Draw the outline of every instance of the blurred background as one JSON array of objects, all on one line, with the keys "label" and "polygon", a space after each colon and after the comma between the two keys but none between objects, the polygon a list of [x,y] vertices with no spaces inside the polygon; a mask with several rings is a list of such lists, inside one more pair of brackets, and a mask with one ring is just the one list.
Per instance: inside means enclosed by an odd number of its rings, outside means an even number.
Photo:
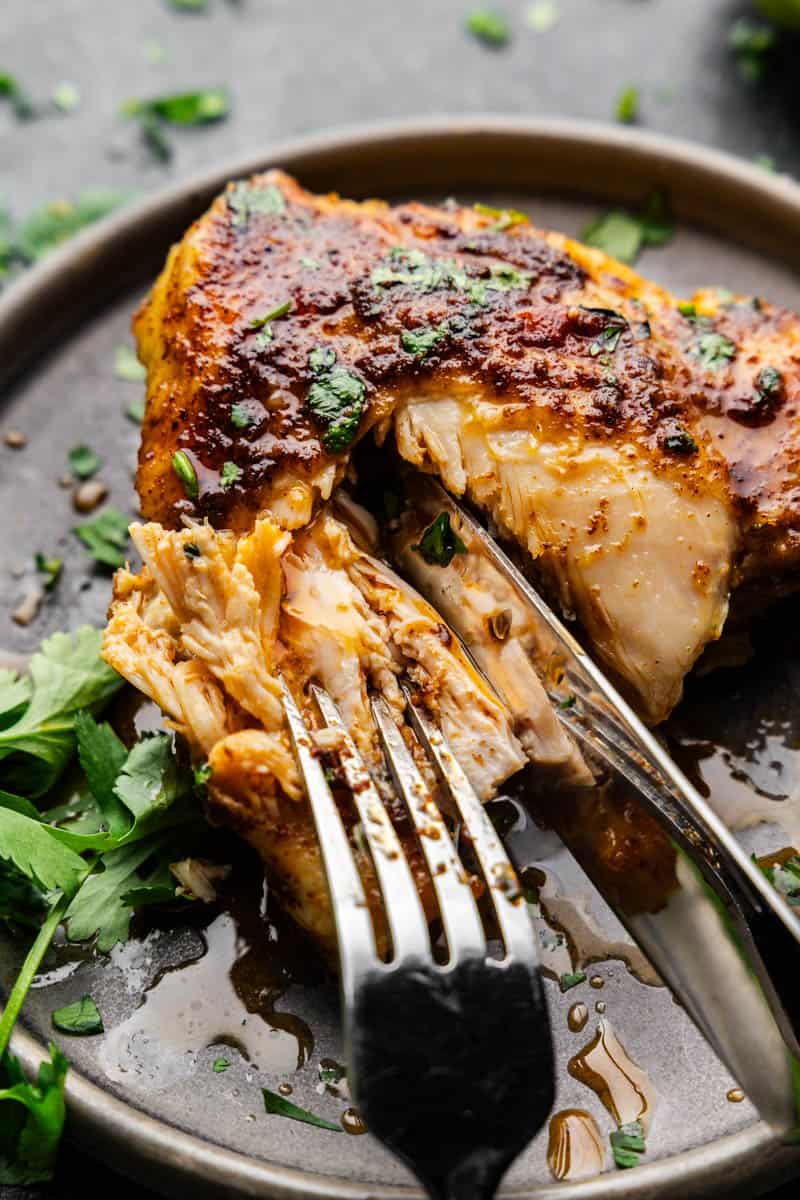
[{"label": "blurred background", "polygon": [[[532,117],[567,116],[633,125],[725,149],[771,170],[800,175],[796,70],[800,0],[556,0],[503,0],[487,5],[462,0],[98,0],[3,0],[0,15],[0,276],[6,283],[66,237],[119,204],[217,162],[291,136],[341,125],[407,117],[499,113]],[[67,1149],[56,1182],[41,1189],[0,1189],[3,1198],[45,1196],[61,1200],[85,1195],[87,1186],[114,1188],[118,1197],[145,1195]]]}]

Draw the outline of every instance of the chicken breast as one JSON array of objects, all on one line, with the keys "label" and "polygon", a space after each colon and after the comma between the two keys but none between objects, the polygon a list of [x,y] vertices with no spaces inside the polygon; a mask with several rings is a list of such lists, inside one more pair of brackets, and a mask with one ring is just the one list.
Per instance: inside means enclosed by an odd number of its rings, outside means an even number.
[{"label": "chicken breast", "polygon": [[[385,696],[435,794],[436,781],[404,721],[405,701],[398,681],[410,681],[418,697],[439,724],[478,794],[486,800],[528,761],[508,713],[436,613],[415,591],[357,545],[344,523],[324,510],[309,527],[292,536],[267,517],[258,519],[249,535],[215,530],[206,521],[173,532],[156,523],[132,526],[131,534],[145,564],[140,574],[118,571],[103,649],[105,660],[162,708],[170,723],[187,742],[195,761],[209,763],[209,815],[235,829],[257,849],[282,903],[331,957],[335,948],[333,924],[316,835],[285,726],[278,673],[288,682],[336,778],[336,746],[321,725],[307,689],[310,681],[320,682],[334,699],[393,815],[430,917],[435,911],[431,888],[413,832],[391,789],[369,709],[368,690],[373,689]],[[378,934],[385,938],[380,897],[370,860],[355,831],[356,812],[345,791],[336,789],[342,816],[353,837]]]},{"label": "chicken breast", "polygon": [[682,303],[607,256],[503,214],[409,204],[397,208],[309,194],[283,173],[271,173],[231,185],[171,252],[166,267],[135,321],[139,352],[148,369],[148,397],[137,482],[146,518],[175,529],[186,516],[242,532],[265,512],[284,530],[300,529],[343,476],[353,444],[372,429],[378,444],[393,436],[400,454],[485,510],[497,527],[527,550],[539,579],[566,614],[578,616],[587,640],[651,723],[663,719],[679,698],[683,680],[707,643],[720,635],[733,589],[740,589],[749,609],[796,585],[800,526],[797,318],[764,303],[705,291]]}]

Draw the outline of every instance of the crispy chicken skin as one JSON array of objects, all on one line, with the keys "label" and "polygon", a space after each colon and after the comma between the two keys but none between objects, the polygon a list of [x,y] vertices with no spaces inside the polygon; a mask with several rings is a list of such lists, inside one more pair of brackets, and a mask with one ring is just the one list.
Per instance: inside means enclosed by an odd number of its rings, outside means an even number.
[{"label": "crispy chicken skin", "polygon": [[[351,446],[372,427],[379,442],[392,433],[402,456],[469,497],[532,555],[542,582],[566,611],[578,615],[590,642],[652,723],[664,718],[679,698],[684,676],[725,622],[731,590],[741,586],[750,606],[793,586],[800,541],[799,326],[794,315],[758,302],[699,292],[691,308],[604,255],[563,237],[468,209],[352,202],[305,192],[293,179],[277,171],[229,187],[177,245],[135,323],[140,356],[148,369],[148,396],[137,481],[145,518],[175,529],[186,516],[244,532],[267,510],[284,530],[303,527],[345,472]],[[197,478],[196,495],[187,494],[170,461],[179,448],[187,455]]]}]

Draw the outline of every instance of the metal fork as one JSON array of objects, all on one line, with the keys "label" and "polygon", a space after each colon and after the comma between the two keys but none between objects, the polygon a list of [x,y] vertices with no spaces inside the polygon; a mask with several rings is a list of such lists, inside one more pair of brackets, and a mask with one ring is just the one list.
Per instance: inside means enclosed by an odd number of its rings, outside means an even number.
[{"label": "metal fork", "polygon": [[340,957],[345,1049],[350,1087],[371,1132],[408,1165],[436,1200],[489,1200],[503,1173],[548,1117],[554,1098],[553,1053],[534,930],[510,861],[479,800],[441,734],[406,692],[408,719],[470,841],[491,901],[504,949],[500,958],[491,954],[469,878],[436,803],[384,699],[374,697],[372,711],[390,775],[408,813],[431,878],[447,942],[447,962],[437,963],[420,897],[400,841],[380,795],[331,698],[320,687],[311,688],[324,725],[336,732],[339,763],[356,806],[379,884],[391,938],[389,961],[379,958],[373,924],[348,836],[309,732],[285,681],[283,696],[288,725],[314,817],[331,898]]}]

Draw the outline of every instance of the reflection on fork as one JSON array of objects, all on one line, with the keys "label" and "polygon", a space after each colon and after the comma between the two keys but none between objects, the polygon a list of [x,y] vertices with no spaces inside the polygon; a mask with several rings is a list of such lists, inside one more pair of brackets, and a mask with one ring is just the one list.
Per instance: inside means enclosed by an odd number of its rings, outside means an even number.
[{"label": "reflection on fork", "polygon": [[312,689],[324,725],[335,732],[339,763],[357,809],[381,891],[391,945],[385,962],[379,955],[373,923],[350,843],[312,740],[286,683],[282,693],[288,723],[316,825],[333,906],[340,957],[345,1050],[352,1090],[372,1134],[408,1164],[434,1197],[445,1200],[484,1200],[492,1196],[505,1169],[546,1121],[554,1097],[553,1050],[533,927],[510,862],[478,798],[440,733],[406,693],[409,721],[432,766],[445,797],[460,818],[491,903],[503,950],[497,958],[491,953],[471,884],[435,799],[382,698],[375,696],[371,706],[390,774],[417,836],[433,886],[447,944],[447,961],[437,962],[416,885],[388,812],[332,700],[321,688]]}]

